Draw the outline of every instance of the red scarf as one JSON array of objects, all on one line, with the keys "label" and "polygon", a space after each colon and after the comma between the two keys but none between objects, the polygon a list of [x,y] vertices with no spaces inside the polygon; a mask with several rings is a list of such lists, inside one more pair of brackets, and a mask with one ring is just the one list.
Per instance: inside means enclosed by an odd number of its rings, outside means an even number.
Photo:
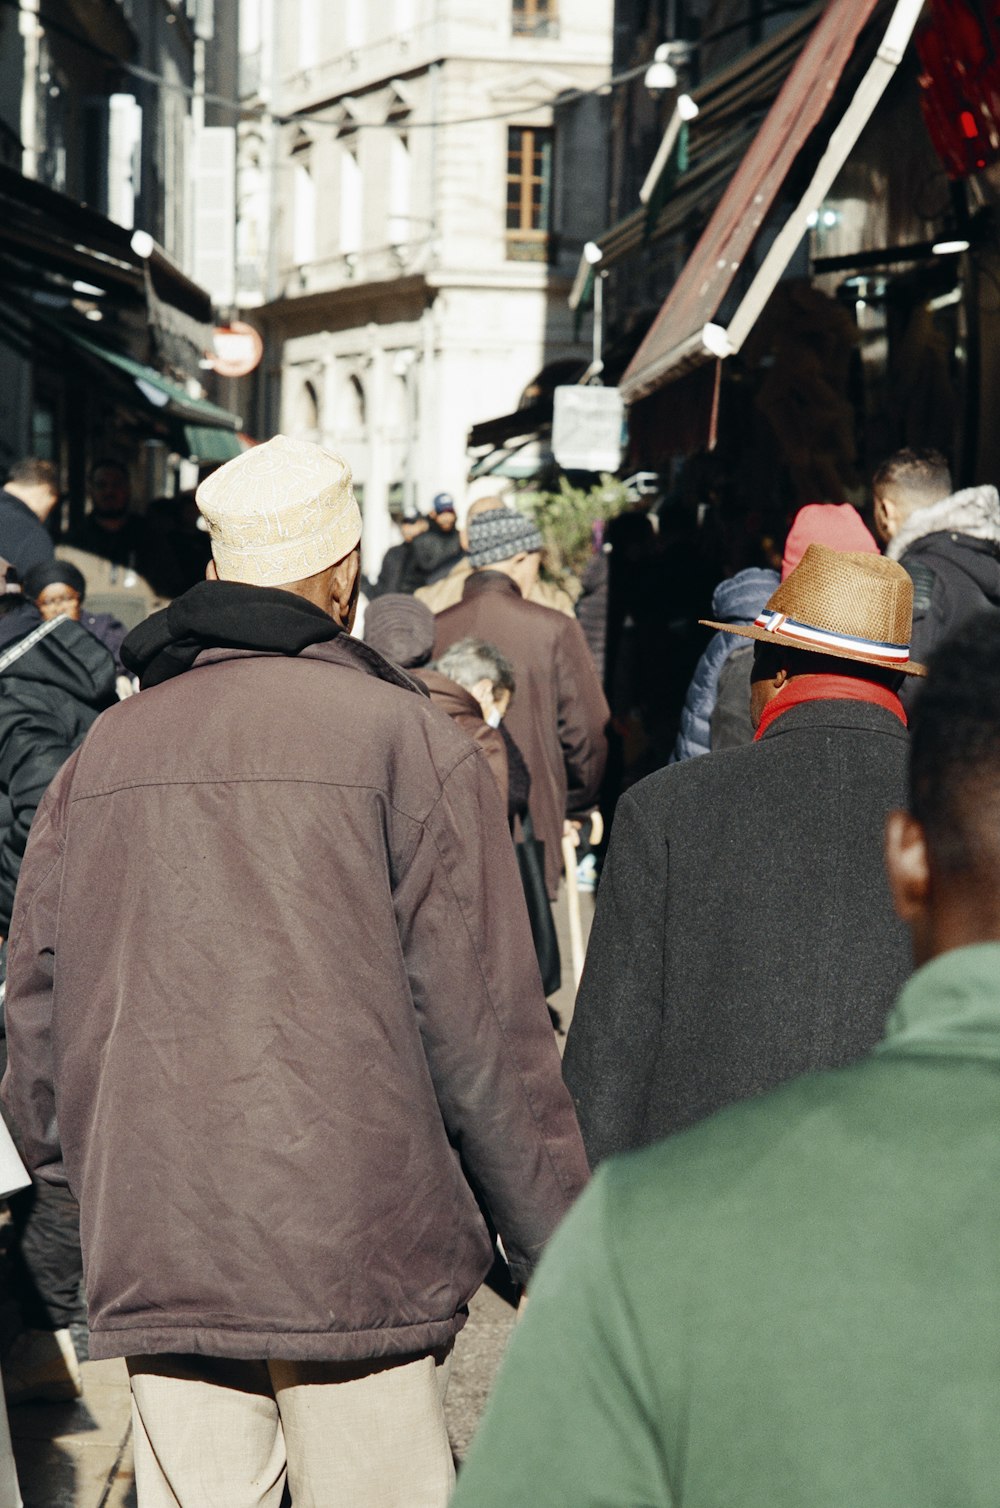
[{"label": "red scarf", "polygon": [[765,707],[754,740],[759,740],[774,721],[793,706],[820,700],[854,701],[877,705],[891,712],[900,720],[904,727],[908,726],[906,713],[898,696],[878,683],[847,675],[814,674],[792,677]]}]

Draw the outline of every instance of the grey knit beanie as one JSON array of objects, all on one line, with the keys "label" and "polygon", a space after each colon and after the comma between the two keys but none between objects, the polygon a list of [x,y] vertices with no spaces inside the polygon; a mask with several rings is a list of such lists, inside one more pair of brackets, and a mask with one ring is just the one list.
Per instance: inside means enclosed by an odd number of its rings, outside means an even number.
[{"label": "grey knit beanie", "polygon": [[512,558],[521,553],[540,551],[543,546],[543,539],[535,524],[517,511],[503,505],[474,515],[468,522],[469,563],[473,570]]}]

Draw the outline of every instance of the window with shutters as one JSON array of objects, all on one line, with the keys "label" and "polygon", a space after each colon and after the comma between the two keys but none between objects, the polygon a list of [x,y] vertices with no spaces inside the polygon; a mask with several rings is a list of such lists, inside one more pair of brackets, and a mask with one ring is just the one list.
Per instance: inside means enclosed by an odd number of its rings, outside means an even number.
[{"label": "window with shutters", "polygon": [[553,38],[559,37],[558,0],[512,0],[512,34],[516,36],[527,36]]},{"label": "window with shutters", "polygon": [[552,175],[554,132],[552,128],[512,126],[508,128],[506,225],[507,255],[509,260],[546,261],[553,249],[552,226]]}]

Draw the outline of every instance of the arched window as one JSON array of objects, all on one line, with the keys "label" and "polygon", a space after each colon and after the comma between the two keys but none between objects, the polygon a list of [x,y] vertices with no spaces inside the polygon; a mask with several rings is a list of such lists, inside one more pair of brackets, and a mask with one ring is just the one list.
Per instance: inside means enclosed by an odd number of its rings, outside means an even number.
[{"label": "arched window", "polygon": [[307,379],[302,385],[297,396],[293,418],[294,432],[300,436],[311,437],[320,431],[320,398],[318,390],[314,382]]},{"label": "arched window", "polygon": [[340,402],[338,408],[337,435],[352,438],[360,438],[364,434],[366,427],[366,397],[362,381],[352,372],[343,385]]}]

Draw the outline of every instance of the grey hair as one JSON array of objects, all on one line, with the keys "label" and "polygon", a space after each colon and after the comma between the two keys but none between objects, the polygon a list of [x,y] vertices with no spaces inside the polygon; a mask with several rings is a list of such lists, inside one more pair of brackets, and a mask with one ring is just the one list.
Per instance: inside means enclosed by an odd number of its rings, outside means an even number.
[{"label": "grey hair", "polygon": [[467,637],[457,642],[441,655],[433,667],[442,675],[469,690],[484,678],[490,682],[494,693],[506,691],[513,695],[515,688],[515,676],[513,666],[495,645],[472,637]]}]

